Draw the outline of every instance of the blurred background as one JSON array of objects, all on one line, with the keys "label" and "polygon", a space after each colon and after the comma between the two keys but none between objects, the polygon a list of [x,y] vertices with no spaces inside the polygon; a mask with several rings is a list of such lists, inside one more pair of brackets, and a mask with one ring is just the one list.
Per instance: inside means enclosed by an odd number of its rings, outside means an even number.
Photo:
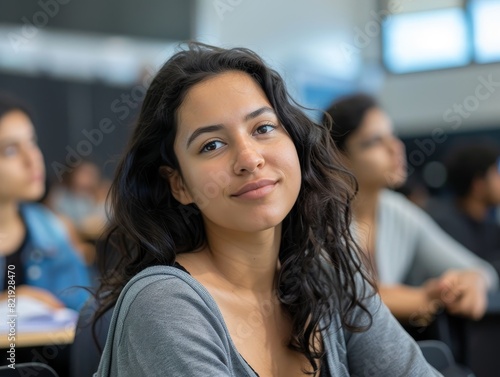
[{"label": "blurred background", "polygon": [[[64,174],[81,159],[89,159],[101,167],[105,176],[112,175],[119,154],[123,148],[150,79],[161,64],[172,54],[179,42],[192,39],[226,47],[242,46],[254,49],[284,76],[294,97],[303,105],[313,109],[324,110],[338,96],[357,91],[364,91],[376,95],[393,119],[396,130],[407,146],[410,174],[423,180],[430,190],[439,190],[445,180],[440,159],[453,139],[459,136],[477,135],[500,139],[500,0],[378,0],[317,0],[292,2],[283,0],[152,0],[142,3],[130,0],[44,0],[24,2],[10,0],[0,3],[0,90],[12,93],[30,103],[34,110],[41,147],[44,152],[51,181],[61,181]],[[310,115],[319,119],[320,111],[311,110]]]},{"label": "blurred background", "polygon": [[[431,196],[446,194],[447,172],[444,163],[446,155],[458,141],[477,139],[500,143],[500,0],[190,0],[151,0],[143,2],[128,0],[1,0],[0,5],[0,91],[15,95],[31,106],[40,144],[47,166],[49,194],[44,200],[59,216],[66,226],[74,248],[82,254],[93,278],[99,276],[94,269],[95,247],[106,221],[105,199],[118,159],[124,148],[152,77],[182,41],[195,40],[224,47],[242,46],[254,50],[283,75],[293,96],[316,121],[335,99],[351,93],[366,92],[375,96],[392,119],[396,132],[406,145],[409,179],[401,191],[418,205],[435,209]],[[497,376],[500,368],[498,354],[500,299],[496,300],[495,315],[483,320],[471,336],[469,361],[479,376]],[[500,272],[499,241],[500,206],[488,209],[487,220],[496,221],[492,233],[495,237],[494,256]],[[68,369],[68,348],[62,347],[62,369]],[[500,172],[500,159],[495,155],[494,172]],[[97,364],[99,355],[96,350],[91,356]],[[90,338],[81,348],[87,350]]]}]

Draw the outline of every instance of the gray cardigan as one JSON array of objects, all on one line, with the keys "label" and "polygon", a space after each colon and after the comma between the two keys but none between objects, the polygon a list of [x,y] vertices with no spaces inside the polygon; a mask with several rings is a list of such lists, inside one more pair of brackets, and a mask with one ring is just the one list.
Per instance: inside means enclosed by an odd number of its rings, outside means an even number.
[{"label": "gray cardigan", "polygon": [[[157,266],[147,268],[132,279],[123,290],[116,304],[107,340],[98,370],[94,377],[186,376],[203,377],[256,376],[234,346],[217,304],[205,288],[196,280],[188,274],[175,267]],[[375,295],[365,303],[373,315],[373,325],[367,332],[351,333],[341,328],[339,316],[335,316],[329,329],[322,334],[329,368],[332,377],[357,376],[423,376],[441,376],[426,363],[419,348],[381,302],[379,296]],[[366,323],[366,317],[359,309],[353,316],[356,323]]]},{"label": "gray cardigan", "polygon": [[435,223],[428,214],[400,194],[389,190],[383,190],[379,199],[375,257],[379,280],[383,284],[406,284],[420,286],[425,280],[439,276],[449,269],[476,269],[483,272],[483,274],[488,280],[490,290],[496,290],[498,286],[498,275],[491,265],[474,254],[452,238]]}]

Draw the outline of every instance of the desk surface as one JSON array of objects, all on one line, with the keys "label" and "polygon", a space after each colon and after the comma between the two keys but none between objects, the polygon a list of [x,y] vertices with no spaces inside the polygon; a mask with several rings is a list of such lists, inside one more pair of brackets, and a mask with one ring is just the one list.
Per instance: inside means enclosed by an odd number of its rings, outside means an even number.
[{"label": "desk surface", "polygon": [[15,342],[9,341],[6,333],[0,334],[0,348],[9,348],[11,343],[15,343],[16,347],[32,347],[50,345],[72,344],[75,336],[75,326],[67,326],[66,328],[47,331],[43,331],[28,333],[17,332]]}]

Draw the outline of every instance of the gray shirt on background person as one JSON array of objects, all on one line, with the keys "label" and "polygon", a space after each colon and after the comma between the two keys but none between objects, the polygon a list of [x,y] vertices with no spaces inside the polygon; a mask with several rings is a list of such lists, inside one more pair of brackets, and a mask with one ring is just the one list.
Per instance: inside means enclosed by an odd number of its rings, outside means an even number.
[{"label": "gray shirt on background person", "polygon": [[498,289],[498,275],[492,266],[456,241],[440,228],[427,213],[412,203],[401,194],[388,190],[383,190],[380,195],[377,216],[377,230],[375,248],[375,261],[379,282],[383,284],[406,284],[414,286],[421,286],[427,279],[437,277],[450,269],[475,269],[482,272],[487,280],[490,291]]},{"label": "gray shirt on background person", "polygon": [[[163,266],[154,266],[141,271],[125,286],[116,304],[105,348],[95,377],[183,376],[224,377],[256,377],[255,373],[239,353],[232,341],[222,315],[215,301],[205,288],[189,274],[175,267]],[[372,326],[366,332],[352,333],[342,328],[340,316],[335,314],[328,329],[322,332],[328,367],[331,377],[362,376],[387,376],[425,377],[442,375],[427,364],[418,346],[393,317],[377,295],[373,295],[364,302],[373,317]],[[360,326],[367,323],[366,314],[358,307],[353,314],[353,322]],[[250,318],[242,318],[246,336],[251,336],[252,326],[259,326]]]}]

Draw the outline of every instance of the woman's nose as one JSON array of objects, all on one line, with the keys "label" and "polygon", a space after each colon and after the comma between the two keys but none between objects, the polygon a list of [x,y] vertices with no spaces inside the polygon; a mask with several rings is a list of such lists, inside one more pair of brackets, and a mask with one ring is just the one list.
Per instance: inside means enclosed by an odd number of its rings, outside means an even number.
[{"label": "woman's nose", "polygon": [[246,144],[237,148],[239,148],[236,152],[236,156],[234,164],[234,172],[237,174],[250,173],[254,173],[258,169],[264,166],[265,161],[260,151],[256,149],[254,145],[250,144]]},{"label": "woman's nose", "polygon": [[397,137],[393,135],[390,141],[390,145],[391,151],[395,154],[401,154],[405,152],[405,146],[403,142]]},{"label": "woman's nose", "polygon": [[26,148],[24,152],[24,159],[26,166],[33,167],[37,167],[42,163],[43,159],[40,149],[36,146],[31,146]]}]

